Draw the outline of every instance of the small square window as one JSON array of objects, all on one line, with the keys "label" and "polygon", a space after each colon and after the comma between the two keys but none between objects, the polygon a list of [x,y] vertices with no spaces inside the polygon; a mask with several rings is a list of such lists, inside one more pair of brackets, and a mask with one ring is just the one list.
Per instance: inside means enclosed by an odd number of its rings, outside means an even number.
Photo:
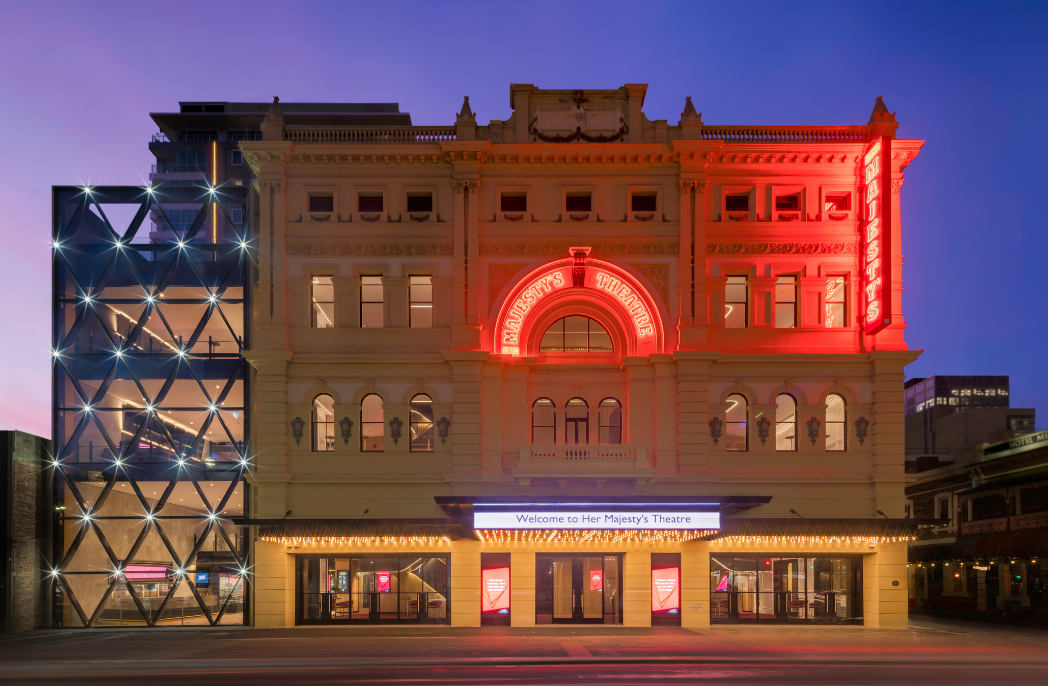
[{"label": "small square window", "polygon": [[358,198],[358,212],[383,212],[383,195],[360,195]]},{"label": "small square window", "polygon": [[239,228],[242,226],[243,209],[239,208],[232,208],[230,211],[230,220],[234,227]]},{"label": "small square window", "polygon": [[749,211],[749,193],[739,194],[727,195],[725,198],[725,209],[730,212],[735,211]]},{"label": "small square window", "polygon": [[527,212],[527,196],[525,192],[505,192],[501,194],[500,203],[500,211],[505,212]]},{"label": "small square window", "polygon": [[565,209],[569,212],[590,212],[592,207],[592,194],[588,191],[582,192],[570,192],[566,195],[565,202]]},{"label": "small square window", "polygon": [[431,193],[408,193],[407,200],[407,212],[433,212],[433,198]]},{"label": "small square window", "polygon": [[775,207],[776,211],[800,211],[800,194],[792,194],[794,195],[780,196],[775,197]]},{"label": "small square window", "polygon": [[850,211],[850,193],[839,193],[835,194],[827,194],[825,198],[823,211],[827,212],[841,212]]},{"label": "small square window", "polygon": [[655,212],[657,205],[657,196],[656,192],[633,193],[631,200],[631,211],[638,212]]},{"label": "small square window", "polygon": [[238,150],[231,150],[231,166],[243,166],[243,156],[242,151]]},{"label": "small square window", "polygon": [[333,212],[333,195],[318,195],[309,197],[309,212],[315,212],[328,213]]}]

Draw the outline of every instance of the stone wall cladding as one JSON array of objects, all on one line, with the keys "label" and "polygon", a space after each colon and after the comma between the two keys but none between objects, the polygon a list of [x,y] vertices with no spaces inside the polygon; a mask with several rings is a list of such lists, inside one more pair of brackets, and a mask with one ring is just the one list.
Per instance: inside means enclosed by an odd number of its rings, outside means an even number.
[{"label": "stone wall cladding", "polygon": [[3,447],[5,466],[10,464],[11,485],[6,497],[10,497],[11,529],[10,586],[7,590],[10,623],[7,627],[7,633],[28,631],[47,626],[45,591],[43,580],[44,561],[48,559],[46,541],[47,525],[47,505],[45,461],[50,453],[50,441],[33,435],[18,431],[0,432],[0,443]]}]

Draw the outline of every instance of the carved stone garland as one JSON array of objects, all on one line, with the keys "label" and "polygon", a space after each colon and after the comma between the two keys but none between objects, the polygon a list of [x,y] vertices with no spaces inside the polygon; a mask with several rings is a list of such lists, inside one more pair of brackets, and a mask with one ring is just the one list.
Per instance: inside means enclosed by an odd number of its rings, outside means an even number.
[{"label": "carved stone garland", "polygon": [[352,436],[353,421],[347,417],[343,417],[339,422],[340,432],[345,445],[348,445],[349,440]]},{"label": "carved stone garland", "polygon": [[710,431],[710,436],[713,441],[714,445],[718,445],[718,441],[722,434],[723,421],[718,417],[714,417],[709,421]]},{"label": "carved stone garland", "polygon": [[290,423],[292,435],[296,442],[299,445],[304,434],[304,429],[305,423],[301,417],[295,417]]},{"label": "carved stone garland", "polygon": [[395,445],[397,445],[402,434],[401,430],[403,425],[402,421],[399,417],[395,417],[389,421],[390,431],[390,435]]}]

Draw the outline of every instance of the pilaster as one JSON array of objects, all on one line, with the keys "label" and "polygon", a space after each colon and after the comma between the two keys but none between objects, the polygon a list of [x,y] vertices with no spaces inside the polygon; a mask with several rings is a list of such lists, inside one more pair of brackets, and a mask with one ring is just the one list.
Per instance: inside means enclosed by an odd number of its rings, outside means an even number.
[{"label": "pilaster", "polygon": [[481,472],[481,397],[482,367],[489,355],[487,352],[464,352],[443,352],[444,359],[452,366],[453,403],[453,416],[452,420],[456,438],[453,454],[453,472],[457,474],[464,473],[475,474]]},{"label": "pilaster", "polygon": [[657,474],[673,474],[679,470],[679,460],[677,452],[677,424],[671,420],[677,413],[677,367],[671,354],[650,355],[655,374],[655,398],[656,414],[668,418],[668,421],[656,422],[654,443],[650,443],[655,454]]},{"label": "pilaster", "polygon": [[678,415],[678,457],[681,473],[702,473],[706,471],[709,445],[708,402],[709,367],[719,356],[719,352],[679,351],[674,353],[673,357],[677,364]]}]

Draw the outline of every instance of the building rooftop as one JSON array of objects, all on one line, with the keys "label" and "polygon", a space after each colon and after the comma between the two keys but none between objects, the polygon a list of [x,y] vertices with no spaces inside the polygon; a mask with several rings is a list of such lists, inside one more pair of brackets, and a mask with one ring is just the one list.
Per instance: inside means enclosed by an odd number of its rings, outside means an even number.
[{"label": "building rooftop", "polygon": [[[175,140],[179,131],[194,130],[257,129],[271,106],[271,102],[251,103],[197,101],[179,101],[179,112],[151,113],[150,117],[170,140]],[[412,126],[410,114],[399,111],[399,103],[306,103],[280,102],[280,107],[287,125],[339,126]]]}]

